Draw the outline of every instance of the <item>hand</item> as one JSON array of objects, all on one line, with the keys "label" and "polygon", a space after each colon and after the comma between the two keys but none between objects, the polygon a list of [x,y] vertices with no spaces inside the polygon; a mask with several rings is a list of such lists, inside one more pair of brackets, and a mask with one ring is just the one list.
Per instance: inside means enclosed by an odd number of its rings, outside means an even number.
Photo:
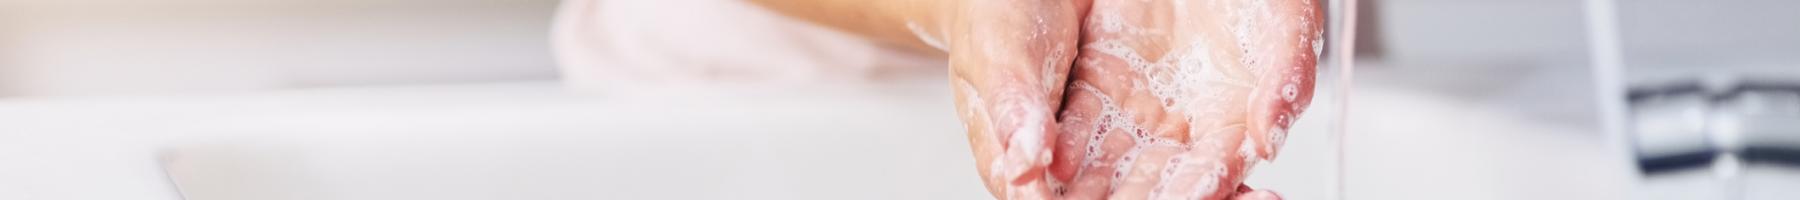
[{"label": "hand", "polygon": [[965,125],[980,175],[990,192],[1001,199],[1045,199],[1054,197],[1051,178],[1045,176],[1052,161],[1052,148],[1060,132],[1055,116],[1060,108],[1068,72],[1077,53],[1081,17],[1088,7],[1086,1],[961,1],[956,14],[949,20],[947,40],[951,69],[951,84],[955,92],[957,109]]},{"label": "hand", "polygon": [[965,123],[983,180],[997,197],[1012,199],[1068,198],[1072,199],[1277,198],[1273,193],[1242,187],[1242,178],[1255,162],[1273,158],[1288,126],[1310,100],[1314,67],[1322,24],[1316,6],[1309,0],[1208,0],[1194,1],[1160,0],[1145,1],[1103,0],[1095,1],[969,1],[947,30],[953,82],[960,117]]},{"label": "hand", "polygon": [[1272,158],[1289,124],[1309,102],[1322,22],[1315,0],[754,0],[750,1],[781,13],[889,43],[925,51],[943,50],[950,56],[951,78],[958,114],[965,126],[982,180],[995,196],[1006,199],[1187,198],[1219,199],[1224,197],[1255,198],[1275,196],[1239,185],[1253,163]]},{"label": "hand", "polygon": [[1051,175],[1065,184],[1065,199],[1170,199],[1279,198],[1266,191],[1253,191],[1240,184],[1255,163],[1273,158],[1286,135],[1286,130],[1310,101],[1323,20],[1317,5],[1309,0],[1152,0],[1148,1],[1096,0],[1082,30],[1082,52],[1072,71],[1064,109],[1061,114],[1062,135],[1054,151]]}]

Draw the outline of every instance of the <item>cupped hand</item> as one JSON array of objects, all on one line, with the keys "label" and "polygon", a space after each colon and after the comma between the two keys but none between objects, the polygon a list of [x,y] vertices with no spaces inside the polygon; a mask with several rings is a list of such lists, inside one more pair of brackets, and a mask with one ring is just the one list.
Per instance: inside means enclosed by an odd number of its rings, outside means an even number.
[{"label": "cupped hand", "polygon": [[[1054,178],[1066,178],[1064,197],[1079,199],[1221,199],[1239,195],[1242,181],[1256,162],[1272,159],[1286,136],[1286,130],[1310,102],[1322,25],[1317,7],[1309,0],[1096,0],[1083,28],[1082,52],[1072,71],[1064,109],[1060,117],[1063,134],[1053,154],[1057,158],[1049,169]],[[1263,197],[1267,195],[1240,195],[1244,198]]]},{"label": "cupped hand", "polygon": [[1085,1],[970,1],[960,21],[949,28],[953,88],[984,182],[997,197],[1012,199],[1226,199],[1263,199],[1279,197],[1267,191],[1256,191],[1240,184],[1255,163],[1274,158],[1288,128],[1310,100],[1322,26],[1321,14],[1312,0],[1097,0]]}]

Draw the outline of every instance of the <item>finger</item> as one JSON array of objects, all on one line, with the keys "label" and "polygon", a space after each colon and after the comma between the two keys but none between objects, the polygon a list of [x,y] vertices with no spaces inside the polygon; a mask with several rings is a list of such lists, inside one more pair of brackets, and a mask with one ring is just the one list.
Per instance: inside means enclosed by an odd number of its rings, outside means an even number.
[{"label": "finger", "polygon": [[1069,85],[1065,92],[1064,106],[1070,109],[1063,109],[1059,114],[1059,122],[1062,132],[1053,151],[1054,162],[1048,167],[1056,179],[1070,184],[1064,187],[1074,187],[1078,184],[1068,182],[1080,180],[1069,177],[1078,177],[1077,173],[1085,166],[1093,164],[1092,155],[1100,153],[1104,128],[1101,123],[1106,120],[1104,110],[1090,108],[1101,108],[1106,105],[1102,100],[1095,96],[1097,92],[1093,87],[1083,83],[1076,82]]},{"label": "finger", "polygon": [[1121,160],[1134,146],[1138,146],[1138,136],[1133,135],[1138,129],[1128,117],[1118,114],[1116,110],[1118,106],[1112,104],[1112,98],[1108,97],[1087,82],[1072,82],[1068,93],[1068,106],[1072,109],[1065,109],[1062,123],[1066,131],[1064,136],[1069,138],[1058,148],[1057,155],[1059,162],[1052,165],[1053,171],[1068,171],[1060,173],[1076,173],[1075,178],[1061,180],[1073,180],[1065,186],[1066,191],[1063,197],[1069,199],[1100,199],[1112,194],[1113,185],[1119,177],[1125,176],[1125,171],[1118,170],[1119,166],[1116,162]]},{"label": "finger", "polygon": [[1025,89],[1015,84],[1003,83],[986,86],[971,86],[979,83],[964,83],[965,87],[959,94],[968,100],[959,100],[969,116],[982,119],[965,119],[970,123],[968,133],[978,161],[978,166],[993,192],[1006,194],[1007,198],[1015,198],[1022,193],[1041,192],[1037,186],[1047,186],[1042,183],[1048,166],[1052,161],[1051,142],[1056,141],[1059,132],[1050,111],[1054,108],[1044,91],[1020,91]]},{"label": "finger", "polygon": [[[1025,145],[1018,145],[1018,140],[1008,140],[998,124],[1018,123],[1017,120],[1006,122],[995,122],[999,120],[1025,118],[1020,116],[995,116],[994,113],[1021,113],[1015,110],[993,109],[989,107],[995,104],[978,94],[979,89],[966,81],[958,80],[952,83],[957,98],[957,106],[967,129],[971,149],[975,155],[978,172],[990,192],[999,197],[1011,199],[1048,196],[1048,185],[1042,182],[1043,164],[1049,162],[1035,159],[1048,158],[1047,151],[1038,150],[1036,154],[1032,154]],[[1007,129],[1015,130],[1020,129],[1015,125]],[[1047,130],[1042,128],[1025,132]]]},{"label": "finger", "polygon": [[1270,31],[1255,36],[1252,45],[1247,50],[1250,58],[1268,61],[1266,66],[1250,66],[1264,69],[1254,90],[1250,116],[1252,140],[1258,148],[1259,158],[1264,160],[1273,159],[1279,147],[1284,143],[1288,129],[1310,103],[1313,93],[1316,63],[1321,46],[1323,25],[1318,20],[1322,14],[1310,0],[1287,0],[1285,1],[1272,1],[1270,8],[1274,13],[1272,23],[1258,24],[1266,27],[1257,30]]},{"label": "finger", "polygon": [[998,195],[1003,190],[1003,186],[1006,181],[989,167],[994,165],[996,159],[1000,158],[1003,147],[996,135],[990,133],[988,110],[979,95],[975,94],[975,89],[973,85],[959,79],[955,79],[951,83],[954,96],[956,96],[955,102],[958,112],[958,116],[964,124],[969,142],[974,155],[977,171],[988,190]]},{"label": "finger", "polygon": [[[1044,169],[1050,162],[1049,142],[1055,141],[1057,131],[1050,110],[1054,109],[1054,100],[1049,98],[1051,91],[1035,90],[1022,83],[1033,78],[1007,77],[986,77],[985,73],[1005,76],[1012,73],[983,72],[956,74],[953,81],[960,116],[965,123],[966,130],[977,161],[977,167],[991,191],[997,194],[1010,193],[1006,188],[1012,185],[1018,185],[1041,178]],[[958,71],[985,71],[985,69],[967,69]]]},{"label": "finger", "polygon": [[1051,148],[1059,133],[1053,114],[1059,107],[1069,64],[1072,59],[1076,33],[1073,29],[1075,8],[1071,2],[970,1],[962,18],[951,23],[949,41],[953,82],[956,86],[958,106],[969,128],[968,133],[984,181],[995,195],[1004,198],[1047,197],[1053,185],[1044,178],[1053,158]]}]

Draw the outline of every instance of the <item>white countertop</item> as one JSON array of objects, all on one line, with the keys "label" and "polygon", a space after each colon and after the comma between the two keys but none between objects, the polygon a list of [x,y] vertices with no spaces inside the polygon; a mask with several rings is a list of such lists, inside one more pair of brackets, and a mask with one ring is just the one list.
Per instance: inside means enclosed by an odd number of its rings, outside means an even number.
[{"label": "white countertop", "polygon": [[[533,82],[345,88],[165,97],[100,97],[0,100],[0,156],[9,159],[0,169],[0,199],[177,199],[171,182],[179,182],[189,199],[985,199],[989,197],[976,178],[968,148],[941,80],[882,86],[818,86],[784,89],[747,87],[700,94],[664,94],[630,98],[565,94],[554,82]],[[1572,199],[1622,199],[1635,177],[1622,154],[1615,154],[1601,137],[1578,127],[1547,125],[1533,114],[1506,107],[1508,101],[1482,101],[1379,81],[1359,83],[1351,116],[1347,194],[1353,199],[1527,199],[1551,196]],[[1325,127],[1330,105],[1320,102],[1301,120],[1278,162],[1261,165],[1249,182],[1256,187],[1274,189],[1293,199],[1322,199],[1328,172]],[[165,168],[178,180],[164,178]]]}]

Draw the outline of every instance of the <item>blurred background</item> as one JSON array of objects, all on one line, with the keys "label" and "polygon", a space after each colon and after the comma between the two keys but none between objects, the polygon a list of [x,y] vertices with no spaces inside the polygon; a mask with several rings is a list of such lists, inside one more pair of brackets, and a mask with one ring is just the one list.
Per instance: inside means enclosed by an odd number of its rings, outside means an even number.
[{"label": "blurred background", "polygon": [[[978,181],[942,77],[909,78],[854,84],[806,84],[726,90],[677,90],[630,96],[583,94],[572,70],[558,67],[552,35],[560,1],[543,0],[0,0],[0,199],[988,199]],[[1326,74],[1313,110],[1299,122],[1279,161],[1259,167],[1249,184],[1277,190],[1290,199],[1328,199],[1331,177],[1343,177],[1343,198],[1362,199],[1779,199],[1800,195],[1783,189],[1800,186],[1795,150],[1800,142],[1800,37],[1800,2],[1772,0],[1633,0],[1608,4],[1563,0],[1362,0],[1356,55],[1333,55],[1325,63],[1355,56],[1354,85]],[[655,11],[741,9],[731,0],[618,3],[624,7]],[[1337,123],[1344,125],[1341,149],[1328,137]],[[732,20],[696,17],[680,20],[689,24]],[[1346,93],[1349,101],[1328,99]]]},{"label": "blurred background", "polygon": [[391,0],[369,1],[337,0],[315,1],[263,0],[236,1],[214,0],[156,0],[152,1],[86,0],[65,1],[11,0],[0,1],[4,65],[0,69],[0,96],[38,96],[109,95],[263,91],[275,89],[341,86],[410,84],[550,79],[556,77],[546,38],[556,1],[530,1],[458,0],[438,1]]}]

